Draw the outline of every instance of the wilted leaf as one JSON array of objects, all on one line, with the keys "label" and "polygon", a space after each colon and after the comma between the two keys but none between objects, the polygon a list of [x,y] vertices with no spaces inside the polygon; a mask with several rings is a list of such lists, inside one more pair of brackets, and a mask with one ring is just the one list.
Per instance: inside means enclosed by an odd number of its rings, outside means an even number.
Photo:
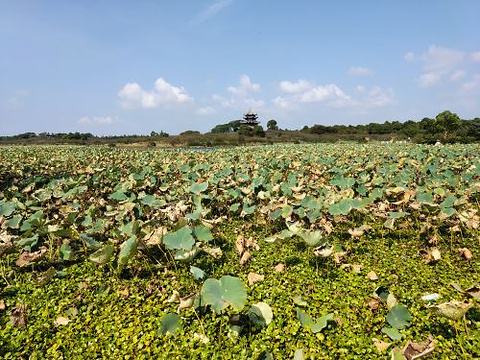
[{"label": "wilted leaf", "polygon": [[54,267],[50,267],[47,271],[38,278],[38,282],[40,286],[43,286],[50,282],[52,278],[56,275],[57,271]]},{"label": "wilted leaf", "polygon": [[236,240],[236,250],[239,255],[242,256],[245,250],[245,238],[241,235],[239,235]]},{"label": "wilted leaf", "polygon": [[376,338],[372,338],[372,341],[374,345],[380,353],[382,353],[386,351],[391,345],[391,343],[384,342]]},{"label": "wilted leaf", "polygon": [[65,317],[61,317],[63,316],[59,317],[55,320],[55,326],[60,327],[58,326],[67,325],[70,321],[71,323],[71,320]]},{"label": "wilted leaf", "polygon": [[180,302],[178,307],[177,310],[178,313],[183,310],[189,308],[190,308],[194,305],[197,294],[195,293],[194,293],[182,298],[180,298]]},{"label": "wilted leaf", "polygon": [[43,258],[46,255],[47,249],[45,246],[41,246],[39,250],[34,252],[24,251],[21,253],[16,263],[17,266],[22,267],[32,262],[37,262]]},{"label": "wilted leaf", "polygon": [[348,232],[352,237],[357,238],[363,235],[364,233],[363,229],[355,228],[351,229],[349,229]]},{"label": "wilted leaf", "polygon": [[12,309],[10,319],[14,326],[18,327],[20,328],[25,326],[27,321],[26,306],[27,305],[20,305],[13,308]]},{"label": "wilted leaf", "polygon": [[416,343],[409,340],[403,350],[403,354],[407,360],[412,360],[421,358],[430,354],[434,351],[435,347],[435,341],[432,335],[429,335],[426,340],[420,343]]},{"label": "wilted leaf", "polygon": [[392,310],[392,308],[396,306],[398,303],[398,302],[395,296],[391,293],[389,293],[387,297],[386,302],[388,310]]},{"label": "wilted leaf", "polygon": [[274,269],[275,269],[276,272],[284,272],[285,270],[285,265],[282,263],[280,263],[276,265]]},{"label": "wilted leaf", "polygon": [[6,306],[4,300],[0,300],[0,311],[2,311],[6,309]]},{"label": "wilted leaf", "polygon": [[172,313],[168,313],[161,318],[160,323],[161,321],[161,326],[159,330],[159,333],[164,334],[174,334],[181,326],[181,319],[178,314]]},{"label": "wilted leaf", "polygon": [[194,333],[193,338],[193,339],[202,343],[205,344],[209,343],[210,340],[209,339],[205,334]]},{"label": "wilted leaf", "polygon": [[366,276],[366,278],[367,278],[372,281],[377,281],[378,279],[378,277],[374,271],[370,271]]},{"label": "wilted leaf", "polygon": [[370,309],[373,310],[377,310],[380,306],[381,302],[380,300],[375,298],[371,298],[368,302],[367,304]]},{"label": "wilted leaf", "polygon": [[249,251],[245,251],[242,256],[240,260],[240,265],[243,265],[250,259],[251,255]]},{"label": "wilted leaf", "polygon": [[480,287],[476,285],[465,290],[466,293],[470,296],[475,299],[480,300]]},{"label": "wilted leaf", "polygon": [[472,259],[472,255],[471,251],[467,248],[461,248],[459,252],[460,256],[469,261]]},{"label": "wilted leaf", "polygon": [[314,250],[314,254],[316,257],[320,257],[320,256],[324,257],[328,257],[332,255],[333,253],[333,246],[323,246],[315,249]]},{"label": "wilted leaf", "polygon": [[259,281],[262,281],[264,279],[264,275],[260,275],[252,272],[250,272],[247,276],[248,281],[250,286]]},{"label": "wilted leaf", "polygon": [[437,261],[441,259],[441,255],[439,250],[437,248],[433,248],[435,249],[432,249],[431,253],[432,259],[433,261]]},{"label": "wilted leaf", "polygon": [[431,307],[437,310],[439,314],[451,320],[457,321],[461,319],[468,311],[474,304],[467,302],[469,303],[462,302],[455,300],[451,300],[450,302],[444,303],[437,305]]},{"label": "wilted leaf", "polygon": [[180,299],[180,295],[178,291],[177,290],[173,290],[172,296],[166,301],[169,303],[178,302]]},{"label": "wilted leaf", "polygon": [[250,307],[248,314],[250,321],[254,324],[258,326],[266,326],[270,324],[273,318],[273,313],[269,305],[263,302],[258,302]]}]

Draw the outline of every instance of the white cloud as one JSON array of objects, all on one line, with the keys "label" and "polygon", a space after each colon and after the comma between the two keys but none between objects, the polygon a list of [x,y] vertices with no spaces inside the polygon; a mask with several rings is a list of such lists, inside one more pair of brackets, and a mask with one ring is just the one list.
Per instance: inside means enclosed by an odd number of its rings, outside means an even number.
[{"label": "white cloud", "polygon": [[357,66],[355,67],[350,67],[349,71],[348,69],[348,73],[349,75],[358,76],[366,76],[373,75],[373,71],[370,69],[366,67]]},{"label": "white cloud", "polygon": [[227,91],[230,95],[226,97],[216,94],[212,95],[212,99],[223,107],[228,108],[245,109],[247,108],[258,109],[264,106],[265,102],[262,100],[258,100],[252,97],[252,93],[256,93],[260,92],[261,88],[260,84],[253,83],[250,78],[246,75],[241,75],[239,81],[239,86],[228,86]]},{"label": "white cloud", "polygon": [[197,109],[196,112],[198,114],[203,116],[210,115],[216,112],[214,108],[210,106],[206,106],[208,107],[202,107]]},{"label": "white cloud", "polygon": [[466,77],[467,73],[464,69],[473,63],[480,60],[480,52],[476,52],[468,53],[464,51],[432,45],[422,54],[416,55],[412,52],[405,54],[405,60],[412,63],[417,63],[421,64],[421,73],[417,79],[417,83],[422,87],[432,87],[438,85],[444,84],[446,80],[457,81]]},{"label": "white cloud", "polygon": [[[363,99],[363,106],[367,108],[379,108],[389,106],[394,104],[395,102],[394,92],[391,88],[385,91],[379,86],[375,86],[367,93],[367,97]],[[359,100],[362,101],[362,99]]]},{"label": "white cloud", "polygon": [[330,84],[322,86],[317,86],[303,93],[299,98],[301,103],[320,102],[329,101],[331,105],[338,106],[346,105],[351,98],[342,91],[337,85],[333,84]]},{"label": "white cloud", "polygon": [[452,81],[457,81],[463,78],[467,75],[465,71],[461,70],[456,70],[455,72],[451,74],[450,79]]},{"label": "white cloud", "polygon": [[112,124],[115,122],[116,118],[109,116],[99,117],[97,116],[91,117],[86,116],[81,118],[78,121],[79,124],[85,124],[83,125],[92,124],[98,124],[103,125]]},{"label": "white cloud", "polygon": [[417,81],[421,87],[428,87],[433,86],[439,83],[442,77],[442,73],[436,72],[430,72],[420,75],[420,76]]},{"label": "white cloud", "polygon": [[360,93],[364,93],[366,90],[366,88],[365,87],[361,85],[357,85],[355,89],[356,92]]},{"label": "white cloud", "polygon": [[313,87],[313,84],[305,80],[301,79],[299,79],[299,80],[295,82],[287,81],[281,81],[279,84],[280,90],[286,93],[298,93],[303,92]]},{"label": "white cloud", "polygon": [[217,0],[212,4],[208,7],[196,15],[194,19],[192,20],[191,24],[193,25],[197,25],[207,21],[219,13],[220,11],[233,3],[233,0]]},{"label": "white cloud", "polygon": [[471,80],[462,84],[462,90],[469,91],[480,89],[480,74],[474,74]]},{"label": "white cloud", "polygon": [[236,96],[246,96],[251,92],[259,92],[261,88],[259,84],[252,83],[248,75],[242,75],[240,78],[238,87],[230,86],[226,90]]},{"label": "white cloud", "polygon": [[292,107],[292,105],[288,100],[281,96],[278,96],[271,101],[277,106],[284,109],[288,109]]},{"label": "white cloud", "polygon": [[413,52],[407,52],[404,57],[407,62],[411,62],[415,61],[415,56]]},{"label": "white cloud", "polygon": [[296,83],[285,80],[279,83],[279,87],[285,94],[281,96],[278,96],[272,100],[273,104],[282,109],[289,108],[295,108],[303,104],[323,104],[330,107],[342,108],[367,109],[383,107],[389,106],[395,103],[395,98],[393,89],[383,90],[380,86],[375,86],[369,90],[365,86],[359,85],[355,88],[352,95],[347,93],[336,84],[316,85],[312,82],[305,80],[298,80]]},{"label": "white cloud", "polygon": [[142,89],[138,83],[127,83],[118,93],[118,95],[121,100],[122,107],[126,109],[141,108],[156,108],[163,104],[179,104],[192,102],[193,98],[188,95],[183,87],[173,86],[160,77],[155,82],[154,89],[149,92]]}]

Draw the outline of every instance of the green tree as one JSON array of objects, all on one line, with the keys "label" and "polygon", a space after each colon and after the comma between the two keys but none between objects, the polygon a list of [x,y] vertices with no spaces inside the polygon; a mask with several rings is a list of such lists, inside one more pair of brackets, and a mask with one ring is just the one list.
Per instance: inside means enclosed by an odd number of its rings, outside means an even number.
[{"label": "green tree", "polygon": [[462,127],[462,121],[458,115],[447,110],[442,112],[437,115],[433,123],[433,129],[435,133],[441,136],[442,141],[446,142],[450,140],[454,137],[456,131]]},{"label": "green tree", "polygon": [[267,129],[270,130],[278,130],[278,125],[276,120],[272,119],[267,122]]}]

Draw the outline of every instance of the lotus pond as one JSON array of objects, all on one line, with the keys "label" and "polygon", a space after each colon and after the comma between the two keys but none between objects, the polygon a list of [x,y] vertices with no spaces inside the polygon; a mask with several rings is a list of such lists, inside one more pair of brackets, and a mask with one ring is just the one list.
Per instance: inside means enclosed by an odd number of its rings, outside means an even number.
[{"label": "lotus pond", "polygon": [[7,359],[145,359],[154,358],[207,359],[413,359],[429,356],[434,359],[480,359],[480,228],[480,145],[423,146],[406,144],[338,144],[262,146],[202,151],[59,146],[45,147],[0,147],[0,357]]}]

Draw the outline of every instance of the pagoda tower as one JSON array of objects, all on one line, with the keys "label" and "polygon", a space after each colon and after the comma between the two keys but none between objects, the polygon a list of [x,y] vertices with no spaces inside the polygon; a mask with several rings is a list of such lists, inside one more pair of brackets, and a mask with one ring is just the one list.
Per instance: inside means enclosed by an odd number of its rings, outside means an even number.
[{"label": "pagoda tower", "polygon": [[254,127],[260,124],[260,123],[258,120],[258,115],[251,110],[248,111],[248,112],[244,114],[243,120],[241,121],[241,125],[245,125],[247,126]]}]

